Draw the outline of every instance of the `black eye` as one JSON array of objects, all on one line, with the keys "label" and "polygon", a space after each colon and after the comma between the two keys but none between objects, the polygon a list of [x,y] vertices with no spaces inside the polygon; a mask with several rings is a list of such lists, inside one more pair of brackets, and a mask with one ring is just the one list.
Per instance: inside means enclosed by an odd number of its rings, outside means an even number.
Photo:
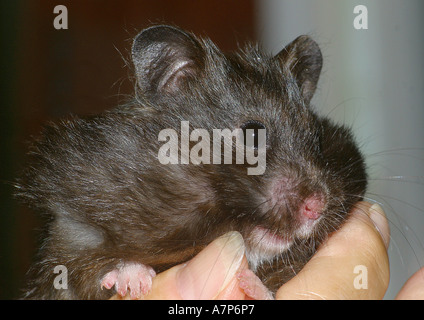
[{"label": "black eye", "polygon": [[[259,141],[260,135],[259,133],[261,129],[266,129],[265,125],[260,122],[256,120],[249,120],[242,125],[241,128],[243,130],[244,140],[244,145],[248,147],[253,147],[254,149],[258,149],[259,145]],[[266,138],[265,133],[263,131],[264,135],[260,137]],[[265,143],[265,141],[262,142]]]}]

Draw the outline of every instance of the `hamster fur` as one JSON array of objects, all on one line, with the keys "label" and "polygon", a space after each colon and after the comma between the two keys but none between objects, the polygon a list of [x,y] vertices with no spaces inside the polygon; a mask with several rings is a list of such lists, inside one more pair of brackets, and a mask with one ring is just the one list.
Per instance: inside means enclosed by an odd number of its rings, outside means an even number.
[{"label": "hamster fur", "polygon": [[[299,271],[329,234],[340,227],[354,204],[362,199],[367,183],[364,160],[349,129],[317,114],[310,105],[322,66],[322,56],[318,45],[307,36],[300,36],[275,56],[270,55],[255,46],[249,45],[235,53],[223,54],[211,41],[170,26],[153,26],[139,33],[133,41],[132,57],[137,85],[133,102],[90,118],[73,118],[46,126],[41,136],[30,148],[30,162],[16,183],[16,196],[47,217],[45,235],[35,263],[31,266],[24,295],[25,299],[105,299],[115,294],[116,286],[102,287],[105,277],[127,265],[148,266],[159,272],[190,259],[215,238],[231,230],[241,232],[246,244],[246,254],[251,267],[270,290],[274,291]],[[181,121],[189,121],[190,129],[201,128],[211,133],[213,129],[266,128],[266,171],[261,175],[247,175],[248,164],[183,164],[161,164],[158,160],[158,151],[163,144],[158,138],[160,130],[171,128],[180,133]],[[68,272],[68,290],[54,289],[54,267],[64,265]]]}]

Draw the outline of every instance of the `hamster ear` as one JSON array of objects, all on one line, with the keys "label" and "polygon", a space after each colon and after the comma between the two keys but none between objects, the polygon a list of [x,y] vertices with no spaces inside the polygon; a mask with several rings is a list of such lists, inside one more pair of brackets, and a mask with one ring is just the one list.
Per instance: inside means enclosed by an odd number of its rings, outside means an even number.
[{"label": "hamster ear", "polygon": [[132,58],[135,68],[138,86],[144,94],[153,95],[157,93],[172,93],[178,90],[188,79],[198,76],[203,67],[203,50],[199,42],[192,36],[179,29],[168,26],[155,26],[144,30],[135,37],[132,47]]},{"label": "hamster ear", "polygon": [[277,54],[275,58],[279,60],[281,64],[285,65],[292,73],[296,79],[304,99],[308,105],[316,89],[319,77],[322,67],[322,53],[317,43],[309,37],[305,35],[301,35],[284,48],[281,52]]}]

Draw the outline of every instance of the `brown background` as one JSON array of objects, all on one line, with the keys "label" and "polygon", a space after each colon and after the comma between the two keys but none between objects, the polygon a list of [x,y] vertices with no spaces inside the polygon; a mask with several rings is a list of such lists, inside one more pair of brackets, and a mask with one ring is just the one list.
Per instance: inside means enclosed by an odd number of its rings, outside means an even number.
[{"label": "brown background", "polygon": [[[128,80],[130,73],[123,59],[129,59],[130,40],[137,32],[153,23],[173,24],[202,35],[207,35],[225,51],[236,48],[237,42],[242,43],[247,40],[255,40],[255,11],[254,0],[226,1],[197,0],[187,1],[172,0],[138,1],[131,0],[119,1],[78,0],[68,1],[37,0],[22,1],[2,1],[0,9],[2,46],[0,54],[1,62],[0,161],[0,299],[18,298],[23,278],[36,249],[37,231],[40,225],[36,215],[13,200],[10,183],[24,163],[28,139],[39,132],[43,123],[74,113],[83,115],[97,113],[112,107],[125,100],[125,95],[132,94],[132,82]],[[54,17],[53,10],[56,5],[65,5],[68,10],[69,30],[56,30],[53,26]]]}]

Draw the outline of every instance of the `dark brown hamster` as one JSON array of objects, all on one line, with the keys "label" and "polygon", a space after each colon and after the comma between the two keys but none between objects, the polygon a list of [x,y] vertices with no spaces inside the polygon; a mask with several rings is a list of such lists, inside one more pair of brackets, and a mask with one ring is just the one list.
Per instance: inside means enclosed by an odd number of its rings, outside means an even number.
[{"label": "dark brown hamster", "polygon": [[[250,266],[270,290],[274,291],[302,268],[322,241],[342,224],[353,205],[362,198],[366,188],[366,172],[363,158],[349,129],[335,124],[314,112],[310,105],[322,67],[322,56],[318,45],[307,36],[300,36],[274,57],[253,46],[225,56],[211,41],[169,26],[154,26],[141,32],[133,41],[132,56],[137,83],[134,101],[90,119],[75,118],[47,126],[41,138],[33,144],[30,152],[31,162],[16,184],[18,197],[48,217],[45,237],[36,262],[30,270],[28,285],[23,298],[70,299],[76,298],[89,299],[108,298],[116,292],[125,293],[127,286],[119,288],[119,273],[137,274],[141,280],[141,289],[130,283],[129,290],[138,295],[146,291],[154,274],[189,259],[215,238],[231,230],[239,231],[245,239]],[[181,130],[182,121],[188,121],[190,129],[201,128],[212,134],[213,129],[240,129],[247,135],[266,128],[266,169],[263,174],[249,175],[246,171],[252,164],[237,164],[233,153],[233,164],[161,164],[158,159],[158,151],[165,143],[158,138],[162,129]],[[67,267],[68,289],[56,289],[54,268],[60,265]],[[258,145],[252,144],[245,147],[257,149]]]}]

